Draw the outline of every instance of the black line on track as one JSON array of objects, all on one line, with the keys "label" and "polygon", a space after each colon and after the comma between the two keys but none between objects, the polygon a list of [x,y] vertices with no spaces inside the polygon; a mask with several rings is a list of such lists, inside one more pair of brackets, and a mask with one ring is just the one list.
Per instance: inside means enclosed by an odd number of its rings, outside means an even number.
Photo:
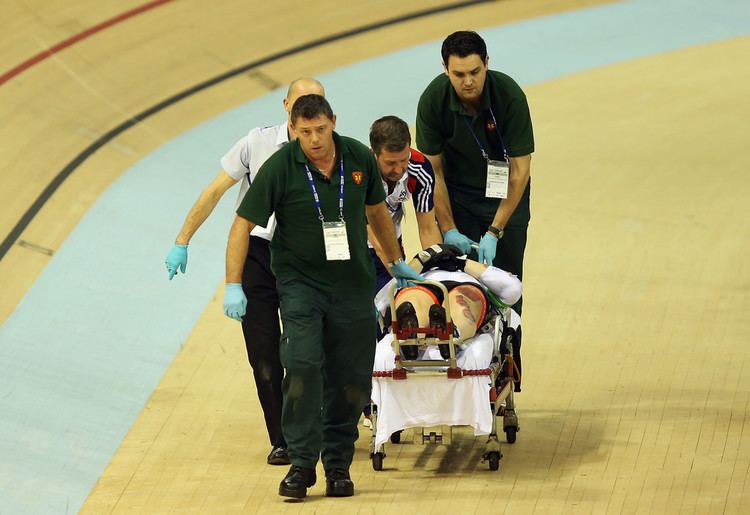
[{"label": "black line on track", "polygon": [[323,45],[389,26],[436,14],[484,3],[490,3],[497,0],[468,0],[445,5],[366,25],[311,41],[270,55],[231,70],[198,84],[160,102],[120,124],[103,135],[77,155],[68,165],[64,167],[44,189],[3,241],[0,245],[0,261],[4,257],[30,223],[62,184],[78,167],[99,149],[124,132],[144,120],[166,108],[194,94],[241,74],[263,65],[310,50]]}]

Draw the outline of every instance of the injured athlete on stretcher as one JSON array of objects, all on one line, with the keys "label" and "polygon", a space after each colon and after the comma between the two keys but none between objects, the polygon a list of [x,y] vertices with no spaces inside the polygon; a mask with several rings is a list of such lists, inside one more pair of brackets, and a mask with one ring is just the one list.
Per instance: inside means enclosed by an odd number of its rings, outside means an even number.
[{"label": "injured athlete on stretcher", "polygon": [[[448,304],[454,327],[454,340],[458,367],[464,370],[484,370],[491,362],[495,346],[493,339],[494,319],[499,314],[490,296],[506,306],[512,306],[521,297],[521,281],[506,271],[468,259],[451,245],[439,244],[422,251],[408,264],[428,280],[441,282],[448,291],[447,299],[443,298],[442,289],[430,285],[420,284],[401,289],[396,294],[396,315],[399,327],[445,327],[446,316],[444,305]],[[382,376],[373,378],[372,401],[378,408],[377,446],[382,444],[391,433],[410,427],[442,425],[471,425],[477,435],[489,433],[492,427],[492,416],[488,402],[491,385],[488,376],[468,376],[457,379],[448,379],[444,376],[420,377],[418,381],[401,381]],[[394,335],[390,330],[377,344],[374,368],[375,373],[391,371],[395,368]],[[399,346],[405,359],[433,360],[448,359],[447,345],[408,346]],[[376,308],[387,323],[390,315],[391,282],[378,293],[375,300]],[[506,321],[509,327],[518,330],[521,318],[511,309],[511,320]]]},{"label": "injured athlete on stretcher", "polygon": [[[428,280],[441,282],[449,293],[445,299],[441,288],[428,284],[413,285],[397,291],[395,301],[397,322],[401,329],[422,327],[445,328],[446,322],[445,305],[448,305],[454,326],[453,337],[463,352],[477,340],[476,336],[491,332],[497,311],[493,309],[493,305],[513,306],[521,297],[521,282],[516,276],[493,266],[488,266],[466,258],[456,247],[444,244],[437,244],[418,253],[408,264]],[[376,308],[384,321],[389,322],[390,309],[391,282],[385,285],[375,297]],[[441,359],[424,355],[434,355],[434,345],[420,351],[418,346],[402,346],[401,351],[405,359]],[[388,359],[392,369],[394,354],[382,355],[393,340],[393,334],[387,334],[379,341],[375,370],[383,370],[379,357]],[[438,350],[442,359],[448,359],[448,345],[444,344]],[[515,321],[507,321],[514,328],[521,322],[513,312]]]}]

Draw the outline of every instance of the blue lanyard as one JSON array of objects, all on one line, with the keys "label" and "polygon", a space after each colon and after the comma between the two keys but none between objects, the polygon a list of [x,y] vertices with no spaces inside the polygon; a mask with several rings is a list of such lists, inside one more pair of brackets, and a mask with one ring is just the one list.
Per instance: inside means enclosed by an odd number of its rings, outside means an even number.
[{"label": "blue lanyard", "polygon": [[[481,151],[483,157],[487,160],[489,160],[489,156],[479,140],[473,129],[473,128],[469,122],[467,115],[464,115],[463,118],[465,124],[471,133]],[[503,154],[503,158],[506,162],[508,159],[506,150],[505,145],[496,120],[493,112],[491,108],[489,108],[489,111],[495,126],[495,130],[500,140],[502,147]]]},{"label": "blue lanyard", "polygon": [[[307,163],[304,164],[305,168],[313,195],[316,207],[319,214],[319,219],[322,223],[325,220],[322,211],[318,193],[317,192],[312,175]],[[340,178],[339,201],[339,218],[343,223],[344,219],[343,211],[344,195],[344,172],[343,155],[340,160]]]}]

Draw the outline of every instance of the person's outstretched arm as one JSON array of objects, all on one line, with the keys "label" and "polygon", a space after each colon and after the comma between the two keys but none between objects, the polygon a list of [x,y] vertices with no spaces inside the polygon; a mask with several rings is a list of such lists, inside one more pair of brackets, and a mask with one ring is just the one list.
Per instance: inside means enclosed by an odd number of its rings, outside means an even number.
[{"label": "person's outstretched arm", "polygon": [[416,212],[415,215],[418,227],[421,248],[426,248],[434,244],[442,243],[443,239],[437,223],[434,209],[427,212]]},{"label": "person's outstretched arm", "polygon": [[225,192],[238,182],[223,170],[219,174],[201,193],[184,220],[182,228],[177,237],[174,244],[165,261],[170,280],[180,271],[186,274],[187,258],[187,248],[192,237],[210,215]]},{"label": "person's outstretched arm", "polygon": [[222,197],[226,191],[238,182],[226,172],[222,170],[217,176],[202,192],[188,213],[186,217],[181,230],[176,239],[176,244],[188,244],[193,236],[215,208],[218,202]]}]

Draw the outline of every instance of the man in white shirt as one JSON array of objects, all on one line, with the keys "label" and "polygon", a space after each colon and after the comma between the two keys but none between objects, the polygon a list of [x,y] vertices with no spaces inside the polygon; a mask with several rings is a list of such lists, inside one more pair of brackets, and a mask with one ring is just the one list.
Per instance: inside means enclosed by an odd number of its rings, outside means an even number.
[{"label": "man in white shirt", "polygon": [[[270,268],[269,242],[272,238],[276,223],[272,215],[266,227],[255,227],[250,236],[250,244],[243,275],[242,287],[247,298],[247,311],[241,322],[249,361],[253,370],[256,386],[272,449],[266,461],[271,465],[285,465],[290,463],[281,427],[282,392],[281,385],[284,373],[279,356],[280,325],[278,316],[279,300],[276,288],[276,280]],[[288,119],[280,125],[252,129],[221,158],[222,171],[203,191],[189,212],[171,250],[165,260],[170,281],[178,271],[186,272],[188,243],[194,234],[211,213],[224,193],[235,184],[241,183],[237,203],[238,207],[262,164],[279,149],[296,137],[290,129],[289,116],[295,100],[301,96],[311,94],[325,95],[323,87],[316,79],[300,78],[291,83],[283,103]]]}]

